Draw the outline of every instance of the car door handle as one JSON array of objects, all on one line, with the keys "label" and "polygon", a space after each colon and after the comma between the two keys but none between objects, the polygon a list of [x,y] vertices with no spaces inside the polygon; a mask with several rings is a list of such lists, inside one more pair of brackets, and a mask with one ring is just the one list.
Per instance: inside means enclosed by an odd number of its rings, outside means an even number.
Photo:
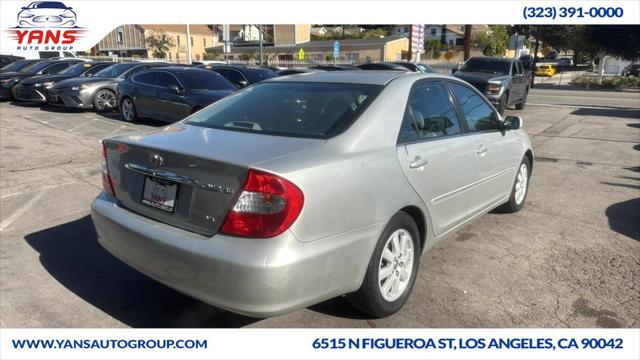
[{"label": "car door handle", "polygon": [[423,160],[420,156],[416,156],[413,161],[409,163],[409,167],[412,169],[420,168],[428,164],[428,160],[424,159]]},{"label": "car door handle", "polygon": [[476,153],[477,155],[484,156],[486,154],[487,150],[487,148],[482,145],[476,149]]}]

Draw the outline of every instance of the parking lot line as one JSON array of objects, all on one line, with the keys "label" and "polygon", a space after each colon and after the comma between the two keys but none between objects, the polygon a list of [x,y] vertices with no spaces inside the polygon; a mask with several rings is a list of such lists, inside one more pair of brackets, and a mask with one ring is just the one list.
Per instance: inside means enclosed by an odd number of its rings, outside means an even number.
[{"label": "parking lot line", "polygon": [[541,106],[546,107],[567,108],[582,108],[586,109],[605,110],[611,110],[611,107],[597,106],[578,105],[564,104],[555,104],[535,103],[527,102],[528,107],[529,106]]},{"label": "parking lot line", "polygon": [[27,201],[26,203],[13,213],[6,219],[0,223],[0,231],[2,231],[9,226],[21,216],[26,212],[41,199],[44,194],[42,191],[37,193],[34,197]]},{"label": "parking lot line", "polygon": [[3,194],[5,195],[0,196],[0,199],[3,199],[16,196],[25,194],[33,192],[39,192],[45,190],[52,189],[76,183],[75,179],[74,181],[69,181],[64,183],[53,185],[49,185],[39,188],[26,191],[17,192],[8,194]]}]

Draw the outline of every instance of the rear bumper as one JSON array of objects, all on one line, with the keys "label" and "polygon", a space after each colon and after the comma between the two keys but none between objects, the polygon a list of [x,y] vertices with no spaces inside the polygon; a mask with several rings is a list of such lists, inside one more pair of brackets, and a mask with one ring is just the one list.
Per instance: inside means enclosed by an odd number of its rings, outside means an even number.
[{"label": "rear bumper", "polygon": [[373,247],[385,224],[376,224],[334,237],[308,243],[301,243],[288,231],[277,237],[268,239],[249,239],[232,237],[218,234],[210,238],[169,226],[136,214],[120,207],[103,192],[92,204],[92,217],[102,246],[124,262],[156,280],[177,290],[215,306],[234,312],[250,316],[267,317],[281,314],[357,290],[361,284]]}]

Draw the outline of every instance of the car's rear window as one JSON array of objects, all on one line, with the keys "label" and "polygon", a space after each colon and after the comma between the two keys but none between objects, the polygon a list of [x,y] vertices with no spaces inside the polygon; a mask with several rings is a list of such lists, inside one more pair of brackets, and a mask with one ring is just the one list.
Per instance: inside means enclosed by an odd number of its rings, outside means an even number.
[{"label": "car's rear window", "polygon": [[183,72],[178,72],[177,75],[181,81],[185,84],[187,88],[194,90],[236,90],[237,88],[231,83],[223,77],[215,72],[196,69],[192,70],[188,70]]},{"label": "car's rear window", "polygon": [[254,85],[227,97],[187,119],[187,123],[194,125],[228,130],[297,137],[326,138],[331,137],[345,130],[372,101],[379,94],[383,87],[378,85],[333,83],[274,82]]},{"label": "car's rear window", "polygon": [[275,72],[269,69],[262,69],[246,68],[244,71],[245,75],[251,83],[255,83],[271,78],[279,76]]}]

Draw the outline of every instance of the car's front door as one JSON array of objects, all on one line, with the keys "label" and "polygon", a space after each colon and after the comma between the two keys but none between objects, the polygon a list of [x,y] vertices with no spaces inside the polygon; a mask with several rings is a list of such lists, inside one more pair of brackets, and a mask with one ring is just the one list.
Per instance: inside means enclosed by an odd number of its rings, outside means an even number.
[{"label": "car's front door", "polygon": [[158,109],[162,116],[161,120],[171,122],[178,121],[189,115],[190,109],[184,97],[185,89],[175,76],[167,72],[159,71],[158,73],[156,93],[156,100]]},{"label": "car's front door", "polygon": [[138,116],[145,117],[157,118],[157,109],[155,97],[155,88],[157,75],[157,71],[149,71],[145,72],[142,72],[133,76],[132,79],[133,85],[135,89],[132,95],[135,103]]},{"label": "car's front door", "polygon": [[471,187],[476,178],[476,159],[473,140],[465,134],[457,115],[451,95],[443,82],[439,81],[418,82],[411,90],[399,138],[398,155],[403,170],[408,179],[429,210],[435,234],[439,236],[451,230],[468,218],[468,210],[472,195]]},{"label": "car's front door", "polygon": [[461,111],[464,116],[464,120],[473,140],[478,167],[476,183],[474,187],[474,193],[470,208],[472,214],[484,211],[496,205],[509,195],[515,174],[518,159],[516,159],[517,143],[513,132],[501,130],[500,118],[498,114],[476,90],[460,82],[451,82],[449,85]]}]

